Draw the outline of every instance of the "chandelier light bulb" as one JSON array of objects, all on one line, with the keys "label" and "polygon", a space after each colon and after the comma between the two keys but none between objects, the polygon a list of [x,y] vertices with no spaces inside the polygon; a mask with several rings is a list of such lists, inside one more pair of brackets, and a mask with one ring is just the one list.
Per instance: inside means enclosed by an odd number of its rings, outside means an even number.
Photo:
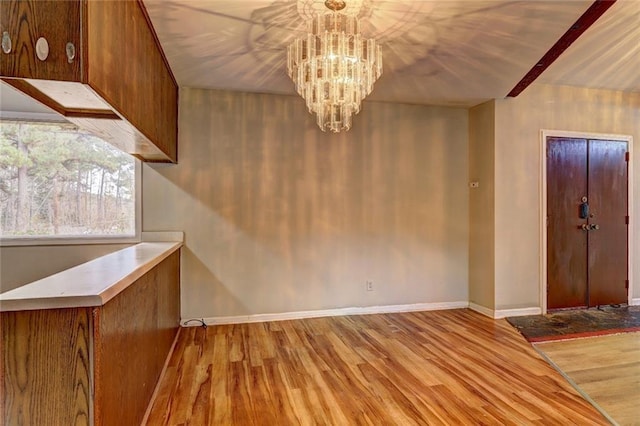
[{"label": "chandelier light bulb", "polygon": [[305,100],[310,113],[314,113],[317,118],[317,123],[321,130],[336,132],[350,129],[352,122],[352,116],[359,112],[362,100],[371,93],[374,83],[382,73],[382,59],[381,48],[374,39],[366,39],[361,36],[358,18],[337,12],[345,7],[344,1],[336,0],[326,0],[325,5],[333,11],[315,17],[308,22],[308,30],[306,36],[296,39],[287,49],[287,72],[294,83],[298,94]]}]

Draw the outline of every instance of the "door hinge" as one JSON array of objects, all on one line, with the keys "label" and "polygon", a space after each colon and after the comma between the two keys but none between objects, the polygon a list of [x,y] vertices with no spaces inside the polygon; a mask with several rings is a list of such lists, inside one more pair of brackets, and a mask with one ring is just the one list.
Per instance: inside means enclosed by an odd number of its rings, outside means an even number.
[{"label": "door hinge", "polygon": [[630,220],[630,218],[627,214],[627,216],[625,216],[625,224],[628,225]]},{"label": "door hinge", "polygon": [[625,288],[628,289],[629,287],[629,280],[625,280]]},{"label": "door hinge", "polygon": [[625,161],[628,162],[630,161],[630,154],[629,152],[625,152]]}]

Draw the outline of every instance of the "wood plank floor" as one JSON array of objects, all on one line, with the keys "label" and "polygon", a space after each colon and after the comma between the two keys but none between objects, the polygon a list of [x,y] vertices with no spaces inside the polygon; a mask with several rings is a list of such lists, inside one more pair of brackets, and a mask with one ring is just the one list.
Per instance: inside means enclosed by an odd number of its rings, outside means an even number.
[{"label": "wood plank floor", "polygon": [[537,348],[543,352],[588,395],[618,423],[622,425],[640,424],[640,332],[614,335],[536,344]]},{"label": "wood plank floor", "polygon": [[149,425],[347,425],[351,424],[390,425],[483,425],[574,424],[585,425],[608,424],[598,411],[578,394],[559,373],[546,363],[524,339],[503,320],[495,321],[469,310],[336,317],[234,325],[225,325],[182,329],[174,352],[149,415]]}]

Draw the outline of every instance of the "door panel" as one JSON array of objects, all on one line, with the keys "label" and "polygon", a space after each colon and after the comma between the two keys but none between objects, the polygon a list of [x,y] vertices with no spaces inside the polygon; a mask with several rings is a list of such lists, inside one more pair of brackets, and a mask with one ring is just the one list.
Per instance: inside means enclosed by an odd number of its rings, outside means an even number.
[{"label": "door panel", "polygon": [[588,222],[579,218],[579,207],[582,197],[587,195],[587,139],[547,138],[547,218],[548,222],[547,233],[547,248],[548,262],[547,266],[548,300],[548,309],[587,306],[587,260],[586,256],[587,246],[586,232],[579,227]]},{"label": "door panel", "polygon": [[625,157],[628,143],[620,141],[589,140],[588,179],[591,212],[590,224],[598,225],[600,229],[588,231],[589,293],[589,306],[627,303],[627,290],[625,284],[627,277],[627,226],[625,220],[627,213],[627,164]]}]

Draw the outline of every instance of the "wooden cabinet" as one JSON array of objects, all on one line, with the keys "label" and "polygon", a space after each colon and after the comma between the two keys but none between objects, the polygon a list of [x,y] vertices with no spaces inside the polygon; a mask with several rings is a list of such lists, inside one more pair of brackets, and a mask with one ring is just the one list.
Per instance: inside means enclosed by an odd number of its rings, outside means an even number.
[{"label": "wooden cabinet", "polygon": [[[148,161],[177,162],[177,126],[178,88],[141,0],[80,0],[58,1],[24,0],[3,0],[0,4],[0,31],[5,41],[0,56],[0,77],[7,83],[53,109],[80,127],[98,135],[123,150]],[[11,47],[9,53],[5,52],[9,38]]]},{"label": "wooden cabinet", "polygon": [[0,366],[0,425],[98,425],[102,426],[139,425],[143,418],[179,327],[179,249],[102,306],[18,311],[0,313],[0,344],[2,351]]},{"label": "wooden cabinet", "polygon": [[[71,61],[66,58],[66,43],[73,43],[78,49],[81,45],[81,3],[72,1],[67,2],[49,1],[36,2],[28,1],[3,1],[0,6],[0,30],[11,38],[11,50],[9,54],[1,53],[0,70],[2,76],[17,77],[51,80],[82,81],[81,67],[82,61],[79,57]],[[35,52],[35,43],[39,37],[45,37],[48,42],[49,54],[46,61],[39,60]]]}]

